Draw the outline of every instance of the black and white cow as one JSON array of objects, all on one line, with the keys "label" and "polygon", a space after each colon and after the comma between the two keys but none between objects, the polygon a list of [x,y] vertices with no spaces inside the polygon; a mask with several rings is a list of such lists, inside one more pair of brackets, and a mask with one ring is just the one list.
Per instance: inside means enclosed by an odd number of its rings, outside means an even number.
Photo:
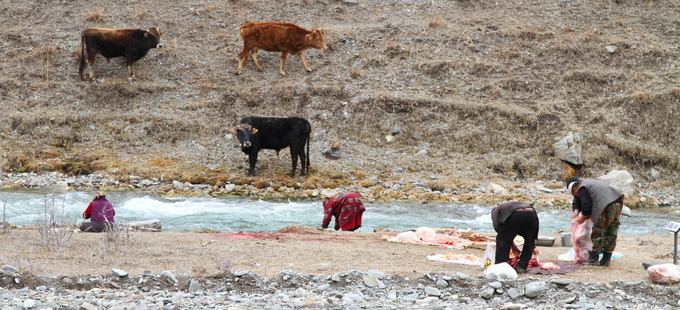
[{"label": "black and white cow", "polygon": [[[290,147],[290,151],[292,162],[291,176],[295,176],[295,171],[297,167],[298,157],[301,163],[301,170],[300,175],[304,175],[308,173],[309,169],[309,144],[311,132],[311,124],[305,119],[296,117],[286,118],[262,117],[247,117],[242,118],[238,126],[232,128],[232,132],[237,138],[240,144],[242,152],[249,156],[249,167],[248,176],[254,176],[258,153],[261,149],[269,149],[276,150],[277,154],[283,148]],[[307,147],[305,154],[305,142]]]}]

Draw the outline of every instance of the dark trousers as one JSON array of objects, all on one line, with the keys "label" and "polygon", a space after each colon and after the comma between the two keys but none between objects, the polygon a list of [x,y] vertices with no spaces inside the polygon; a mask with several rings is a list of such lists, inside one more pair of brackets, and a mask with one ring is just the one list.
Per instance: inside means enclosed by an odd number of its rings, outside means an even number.
[{"label": "dark trousers", "polygon": [[539,220],[535,211],[514,211],[505,221],[501,226],[496,237],[496,243],[495,264],[507,262],[509,258],[509,254],[514,238],[518,235],[524,237],[524,245],[522,249],[518,266],[520,268],[527,268],[529,260],[531,259],[535,246],[535,242],[538,236],[539,226]]},{"label": "dark trousers", "polygon": [[92,232],[97,233],[102,232],[106,230],[106,225],[103,223],[96,222],[92,221],[83,221],[80,226],[80,230],[83,232]]}]

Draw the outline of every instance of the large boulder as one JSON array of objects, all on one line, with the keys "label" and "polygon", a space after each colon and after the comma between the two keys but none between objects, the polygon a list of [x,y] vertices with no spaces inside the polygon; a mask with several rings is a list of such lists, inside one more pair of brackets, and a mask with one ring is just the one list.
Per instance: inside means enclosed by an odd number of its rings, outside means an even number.
[{"label": "large boulder", "polygon": [[635,207],[637,207],[640,201],[639,196],[639,191],[638,184],[634,180],[632,175],[628,171],[624,170],[613,170],[605,175],[596,178],[606,183],[614,188],[618,191],[625,195],[624,204]]},{"label": "large boulder", "polygon": [[557,142],[553,144],[554,153],[557,158],[563,161],[570,163],[574,165],[583,165],[582,156],[582,145],[584,141],[583,136],[579,133],[575,133],[569,132],[567,135]]}]

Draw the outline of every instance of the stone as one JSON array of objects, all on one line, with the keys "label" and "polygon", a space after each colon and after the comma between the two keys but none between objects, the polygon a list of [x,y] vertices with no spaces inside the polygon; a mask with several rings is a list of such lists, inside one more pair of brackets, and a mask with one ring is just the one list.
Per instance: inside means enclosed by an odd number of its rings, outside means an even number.
[{"label": "stone", "polygon": [[597,179],[606,183],[621,193],[628,197],[637,196],[639,192],[637,185],[634,180],[633,176],[628,171],[624,170],[613,170],[605,175],[598,177]]},{"label": "stone", "polygon": [[363,275],[363,282],[366,286],[371,287],[375,287],[379,286],[380,280],[377,278],[373,276],[366,274],[367,275]]},{"label": "stone", "polygon": [[610,54],[614,54],[619,49],[615,46],[613,45],[609,45],[605,47],[608,53]]},{"label": "stone", "polygon": [[555,156],[559,159],[566,162],[576,165],[583,165],[582,156],[582,145],[584,142],[583,136],[579,133],[568,132],[567,135],[557,142],[552,145]]},{"label": "stone", "polygon": [[202,288],[201,284],[197,281],[193,279],[190,282],[188,289],[190,293],[194,293],[202,290]]},{"label": "stone", "polygon": [[229,193],[230,192],[231,192],[235,189],[236,185],[235,184],[227,183],[229,184],[225,184],[224,187],[225,191]]},{"label": "stone", "polygon": [[175,275],[170,271],[163,271],[162,273],[161,271],[160,277],[161,281],[165,282],[169,284],[173,285],[177,283],[177,279]]},{"label": "stone", "polygon": [[506,304],[499,309],[504,310],[519,310],[527,306],[523,304],[507,303],[509,304]]},{"label": "stone", "polygon": [[129,274],[129,273],[125,271],[120,269],[112,268],[111,270],[114,277],[123,278],[128,276]]},{"label": "stone", "polygon": [[322,284],[316,287],[316,291],[321,292],[328,291],[331,287],[331,285],[327,283],[323,284]]},{"label": "stone", "polygon": [[342,155],[340,151],[342,145],[338,142],[334,142],[329,148],[322,153],[323,156],[330,159],[338,159],[342,158]]},{"label": "stone", "polygon": [[523,292],[518,289],[513,287],[514,288],[509,288],[506,292],[509,298],[513,300],[518,298],[522,296],[523,294]]},{"label": "stone", "polygon": [[479,296],[486,299],[489,299],[493,297],[495,291],[496,290],[490,287],[486,287],[480,292]]},{"label": "stone", "polygon": [[80,306],[79,310],[97,310],[97,308],[96,306],[89,303],[84,303]]},{"label": "stone", "polygon": [[448,287],[449,283],[445,280],[440,278],[440,279],[437,280],[436,285],[438,288],[442,289]]},{"label": "stone", "polygon": [[493,288],[495,289],[499,289],[502,288],[503,284],[501,282],[495,281],[494,282],[490,282],[488,285]]},{"label": "stone", "polygon": [[492,281],[500,281],[516,279],[518,278],[518,274],[508,263],[504,262],[505,263],[491,265],[487,269],[483,271],[483,273],[486,279]]},{"label": "stone", "polygon": [[396,136],[397,135],[401,132],[401,128],[399,126],[395,126],[390,129],[390,135]]},{"label": "stone", "polygon": [[331,276],[331,280],[334,282],[340,282],[342,279],[339,273],[336,273]]},{"label": "stone", "polygon": [[384,136],[386,137],[384,138],[387,143],[390,143],[394,141],[395,140],[395,136],[391,135],[387,134],[389,135]]},{"label": "stone", "polygon": [[32,299],[25,299],[22,303],[22,307],[25,309],[29,309],[35,307],[36,303],[36,301]]},{"label": "stone", "polygon": [[236,277],[241,277],[249,273],[247,272],[249,271],[244,271],[240,270],[242,271],[236,271],[232,274]]},{"label": "stone", "polygon": [[441,296],[441,291],[434,287],[428,286],[426,287],[425,287],[424,291],[427,296],[433,296],[437,297]]},{"label": "stone", "polygon": [[292,297],[297,298],[304,297],[308,295],[308,291],[303,288],[297,288],[291,295]]},{"label": "stone", "polygon": [[543,294],[547,289],[547,285],[545,282],[539,281],[534,281],[536,282],[531,282],[526,285],[524,294],[526,297],[533,298],[537,297]]},{"label": "stone", "polygon": [[491,182],[488,182],[481,185],[480,186],[478,190],[484,193],[488,193],[500,195],[505,194],[507,193],[507,189],[495,183]]},{"label": "stone", "polygon": [[371,269],[369,270],[368,270],[367,274],[371,276],[375,277],[380,280],[384,279],[386,277],[385,273],[382,272],[378,270]]},{"label": "stone", "polygon": [[351,305],[359,303],[363,303],[364,301],[363,297],[355,293],[348,293],[343,295],[342,299],[342,303],[345,305]]},{"label": "stone", "polygon": [[[550,283],[554,284],[561,287],[567,286],[572,283],[572,281],[564,279],[553,279],[549,281],[551,282]],[[570,235],[571,237],[571,234]]]},{"label": "stone", "polygon": [[2,269],[2,272],[7,275],[14,276],[16,276],[18,273],[19,275],[19,270],[15,267],[10,265],[4,265]]}]

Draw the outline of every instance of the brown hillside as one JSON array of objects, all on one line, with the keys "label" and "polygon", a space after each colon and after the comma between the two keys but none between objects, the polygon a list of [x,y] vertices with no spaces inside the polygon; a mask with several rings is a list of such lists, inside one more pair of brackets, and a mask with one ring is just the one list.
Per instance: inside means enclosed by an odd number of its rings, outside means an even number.
[{"label": "brown hillside", "polygon": [[[571,130],[585,134],[585,162],[590,174],[600,174],[614,168],[628,168],[638,180],[660,186],[674,186],[680,166],[680,4],[675,1],[347,1],[325,0],[272,1],[74,1],[10,1],[0,8],[0,107],[0,168],[5,171],[62,171],[74,174],[102,171],[123,177],[128,174],[221,184],[246,174],[246,157],[225,136],[240,117],[254,115],[307,117],[313,125],[311,176],[321,186],[335,186],[354,182],[369,187],[373,179],[429,179],[431,175],[472,180],[495,178],[557,179],[561,166],[552,155],[551,144]],[[278,76],[278,54],[261,52],[259,56],[266,69],[259,73],[250,59],[241,76],[235,76],[240,48],[239,23],[260,20],[289,20],[306,27],[323,27],[327,35],[328,51],[311,50],[307,53],[314,71],[307,74],[298,58],[289,56],[286,78]],[[79,31],[87,27],[146,27],[157,26],[163,31],[164,49],[153,50],[133,67],[139,79],[129,84],[121,58],[108,63],[100,56],[94,68],[98,82],[78,80]],[[260,155],[259,175],[267,178],[289,172],[290,161],[286,150],[278,160],[272,151]],[[334,161],[321,156],[321,152],[339,140],[344,157]],[[383,138],[395,126],[402,131],[391,144]],[[657,180],[650,176],[651,167],[661,172]],[[284,185],[296,182],[283,178]]]}]

